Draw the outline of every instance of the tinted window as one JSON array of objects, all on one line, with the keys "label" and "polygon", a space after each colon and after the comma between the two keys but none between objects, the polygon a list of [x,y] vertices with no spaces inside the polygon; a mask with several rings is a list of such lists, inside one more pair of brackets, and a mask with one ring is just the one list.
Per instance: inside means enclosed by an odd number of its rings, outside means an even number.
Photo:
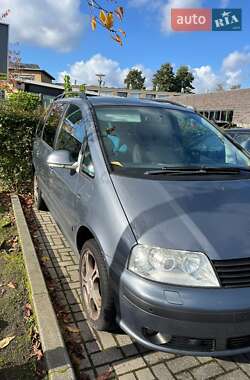
[{"label": "tinted window", "polygon": [[85,134],[84,124],[81,111],[78,106],[72,104],[69,106],[62,124],[57,143],[56,148],[58,150],[66,150],[70,152],[72,161],[77,161],[78,157],[81,147]]},{"label": "tinted window", "polygon": [[45,125],[43,133],[43,139],[49,146],[53,147],[56,131],[64,112],[64,105],[60,103],[55,103],[52,107],[51,112],[50,112],[46,122]]}]

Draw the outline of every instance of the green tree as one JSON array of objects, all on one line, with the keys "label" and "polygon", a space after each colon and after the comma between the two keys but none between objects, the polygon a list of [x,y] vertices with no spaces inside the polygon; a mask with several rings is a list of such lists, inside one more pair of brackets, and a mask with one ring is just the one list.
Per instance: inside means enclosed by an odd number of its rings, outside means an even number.
[{"label": "green tree", "polygon": [[162,65],[160,69],[154,74],[153,79],[153,83],[154,89],[158,89],[160,91],[172,92],[175,88],[175,76],[172,65],[169,63],[167,63]]},{"label": "green tree", "polygon": [[192,93],[192,90],[194,90],[194,88],[192,85],[194,78],[193,74],[192,73],[186,65],[183,65],[178,68],[178,69],[175,76],[175,86],[174,90],[175,92],[179,92]]},{"label": "green tree", "polygon": [[130,88],[134,90],[140,90],[145,88],[144,86],[145,82],[145,78],[144,76],[143,78],[142,71],[135,69],[131,69],[128,74],[124,81],[124,82],[128,89]]},{"label": "green tree", "polygon": [[64,89],[65,93],[72,92],[72,88],[70,75],[66,74],[64,77]]}]

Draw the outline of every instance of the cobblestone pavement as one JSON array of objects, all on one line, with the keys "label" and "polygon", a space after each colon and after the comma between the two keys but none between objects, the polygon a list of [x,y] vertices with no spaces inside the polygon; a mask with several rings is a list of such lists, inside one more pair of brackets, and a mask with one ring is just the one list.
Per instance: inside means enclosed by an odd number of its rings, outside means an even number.
[{"label": "cobblestone pavement", "polygon": [[130,337],[123,333],[113,334],[93,331],[89,326],[85,318],[80,301],[80,287],[78,275],[78,266],[73,254],[50,214],[46,212],[39,212],[35,210],[35,217],[38,228],[36,235],[39,245],[39,251],[46,256],[46,265],[52,278],[58,282],[58,288],[57,295],[70,315],[72,326],[80,329],[86,359],[81,360],[80,370],[89,375],[90,379],[96,379],[98,375],[104,373],[109,367],[113,367],[113,378],[124,380],[149,380],[153,379],[168,380],[202,380],[209,379],[232,380],[250,380],[250,355],[243,355],[225,360],[209,358],[186,356],[182,357],[171,354],[159,352],[150,352],[132,341]]}]

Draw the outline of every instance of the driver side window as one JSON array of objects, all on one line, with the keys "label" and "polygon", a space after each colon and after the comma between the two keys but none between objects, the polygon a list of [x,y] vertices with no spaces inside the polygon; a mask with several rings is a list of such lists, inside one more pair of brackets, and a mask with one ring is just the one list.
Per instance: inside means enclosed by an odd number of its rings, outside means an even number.
[{"label": "driver side window", "polygon": [[64,118],[59,134],[56,145],[56,150],[65,150],[69,151],[72,161],[77,162],[78,158],[84,138],[85,134],[85,128],[83,120],[82,113],[79,107],[73,104],[71,104],[68,109]]}]

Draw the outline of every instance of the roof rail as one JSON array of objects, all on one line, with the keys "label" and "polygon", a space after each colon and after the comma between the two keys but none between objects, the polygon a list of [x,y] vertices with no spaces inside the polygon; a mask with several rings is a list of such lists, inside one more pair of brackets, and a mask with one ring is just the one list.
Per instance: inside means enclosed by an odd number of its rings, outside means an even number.
[{"label": "roof rail", "polygon": [[[71,91],[69,92],[63,92],[63,93],[59,95],[54,98],[54,102],[56,100],[67,98],[77,97],[83,99],[87,99],[87,96],[95,96],[93,93],[89,94],[84,92],[78,91]],[[97,94],[96,95],[97,97]]]}]

